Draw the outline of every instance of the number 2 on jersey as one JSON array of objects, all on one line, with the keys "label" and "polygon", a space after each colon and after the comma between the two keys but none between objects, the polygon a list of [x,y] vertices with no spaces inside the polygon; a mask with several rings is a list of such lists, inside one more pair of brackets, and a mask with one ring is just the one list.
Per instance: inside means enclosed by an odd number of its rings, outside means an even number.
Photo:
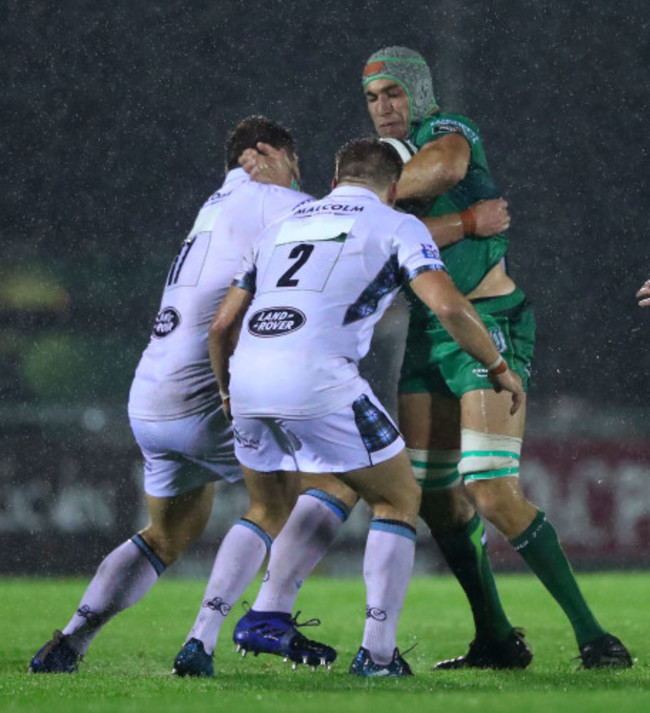
[{"label": "number 2 on jersey", "polygon": [[290,259],[297,259],[295,263],[280,277],[276,284],[277,287],[294,287],[298,285],[299,281],[293,277],[298,270],[305,264],[315,249],[313,244],[304,244],[304,243],[293,247],[289,255]]},{"label": "number 2 on jersey", "polygon": [[330,231],[329,235],[311,234],[307,240],[292,241],[280,240],[276,243],[263,276],[257,283],[258,293],[277,291],[286,288],[302,291],[322,291],[329,279],[341,255],[348,233],[338,232],[333,235]]}]

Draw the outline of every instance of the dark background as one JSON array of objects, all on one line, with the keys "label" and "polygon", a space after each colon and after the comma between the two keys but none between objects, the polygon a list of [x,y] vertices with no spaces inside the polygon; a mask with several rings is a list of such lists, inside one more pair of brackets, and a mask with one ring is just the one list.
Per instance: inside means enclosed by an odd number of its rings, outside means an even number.
[{"label": "dark background", "polygon": [[304,189],[321,196],[328,189],[334,150],[351,136],[371,133],[360,87],[360,73],[367,55],[388,44],[405,44],[422,52],[433,68],[435,89],[443,108],[465,113],[480,125],[495,179],[512,206],[510,271],[536,304],[539,335],[533,396],[542,401],[564,393],[606,406],[645,406],[650,396],[647,345],[650,311],[637,308],[633,293],[650,274],[646,183],[649,145],[644,119],[647,112],[650,4],[641,1],[539,2],[336,2],[332,0],[267,2],[70,2],[60,3],[6,2],[0,33],[5,56],[3,86],[2,261],[0,265],[1,356],[5,365],[0,383],[4,403],[124,403],[133,369],[146,342],[168,264],[201,203],[221,183],[225,132],[244,115],[261,112],[293,129],[303,158]]},{"label": "dark background", "polygon": [[[225,133],[244,116],[260,112],[292,128],[300,148],[305,189],[319,196],[329,189],[335,148],[351,137],[371,133],[359,80],[366,57],[382,46],[401,44],[417,49],[431,62],[437,95],[444,109],[464,113],[479,124],[495,178],[512,209],[510,271],[537,306],[538,342],[529,421],[525,478],[537,502],[552,513],[573,556],[587,550],[605,565],[646,562],[650,534],[647,442],[650,429],[649,309],[639,309],[633,295],[650,273],[647,184],[649,139],[646,134],[650,4],[642,1],[504,2],[448,0],[427,3],[374,1],[194,2],[72,1],[54,3],[8,0],[0,11],[0,45],[3,51],[0,138],[4,169],[0,177],[2,256],[0,264],[0,526],[3,572],[87,572],[121,538],[142,526],[141,462],[125,417],[128,388],[156,312],[164,276],[201,203],[222,183]],[[231,488],[217,496],[200,571],[205,574],[220,535],[246,504],[242,488]],[[359,550],[367,526],[362,517],[347,529]],[[388,348],[394,340],[390,329],[382,331],[381,346]],[[380,377],[387,369],[384,357],[374,363]],[[394,378],[385,379],[382,394],[394,390]]]}]

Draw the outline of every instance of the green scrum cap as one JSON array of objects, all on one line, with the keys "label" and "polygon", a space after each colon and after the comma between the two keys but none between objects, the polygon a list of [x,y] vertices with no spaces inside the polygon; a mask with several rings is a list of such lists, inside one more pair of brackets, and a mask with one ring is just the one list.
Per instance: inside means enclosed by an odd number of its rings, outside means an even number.
[{"label": "green scrum cap", "polygon": [[364,90],[368,83],[376,79],[391,79],[403,87],[409,99],[410,117],[411,123],[420,121],[431,112],[438,108],[433,89],[432,79],[429,67],[423,57],[417,52],[404,47],[395,46],[381,49],[370,56],[365,65],[362,78]]}]

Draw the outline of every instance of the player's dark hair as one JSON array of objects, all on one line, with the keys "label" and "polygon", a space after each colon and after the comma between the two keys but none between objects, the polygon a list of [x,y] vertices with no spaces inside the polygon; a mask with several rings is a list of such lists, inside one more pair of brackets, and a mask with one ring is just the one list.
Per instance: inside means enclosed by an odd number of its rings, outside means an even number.
[{"label": "player's dark hair", "polygon": [[238,159],[246,148],[255,148],[258,142],[267,143],[277,149],[286,149],[291,155],[296,151],[293,139],[289,131],[281,125],[261,115],[254,115],[244,119],[228,134],[225,147],[227,171],[238,167]]},{"label": "player's dark hair", "polygon": [[383,188],[399,180],[402,172],[403,163],[396,149],[391,145],[376,138],[363,138],[350,141],[341,147],[336,153],[336,178],[339,183],[348,180],[374,183]]}]

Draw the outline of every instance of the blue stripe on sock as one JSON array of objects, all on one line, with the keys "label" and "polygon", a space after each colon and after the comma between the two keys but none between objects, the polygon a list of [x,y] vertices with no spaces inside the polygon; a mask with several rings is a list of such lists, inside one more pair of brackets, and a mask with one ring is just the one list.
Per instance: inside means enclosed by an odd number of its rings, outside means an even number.
[{"label": "blue stripe on sock", "polygon": [[350,514],[351,510],[346,504],[335,496],[325,491],[318,489],[308,489],[302,494],[309,495],[323,502],[332,512],[339,517],[342,522],[346,521]]},{"label": "blue stripe on sock", "polygon": [[378,530],[398,535],[406,538],[412,541],[416,541],[416,529],[406,523],[396,520],[377,518],[373,518],[370,523],[370,530]]},{"label": "blue stripe on sock", "polygon": [[272,544],[272,538],[262,529],[258,525],[251,521],[244,518],[240,518],[234,525],[240,525],[250,529],[254,532],[263,540],[268,552]]},{"label": "blue stripe on sock", "polygon": [[142,553],[149,561],[159,577],[165,570],[166,566],[158,556],[142,537],[139,533],[131,537],[131,541],[135,544]]}]

